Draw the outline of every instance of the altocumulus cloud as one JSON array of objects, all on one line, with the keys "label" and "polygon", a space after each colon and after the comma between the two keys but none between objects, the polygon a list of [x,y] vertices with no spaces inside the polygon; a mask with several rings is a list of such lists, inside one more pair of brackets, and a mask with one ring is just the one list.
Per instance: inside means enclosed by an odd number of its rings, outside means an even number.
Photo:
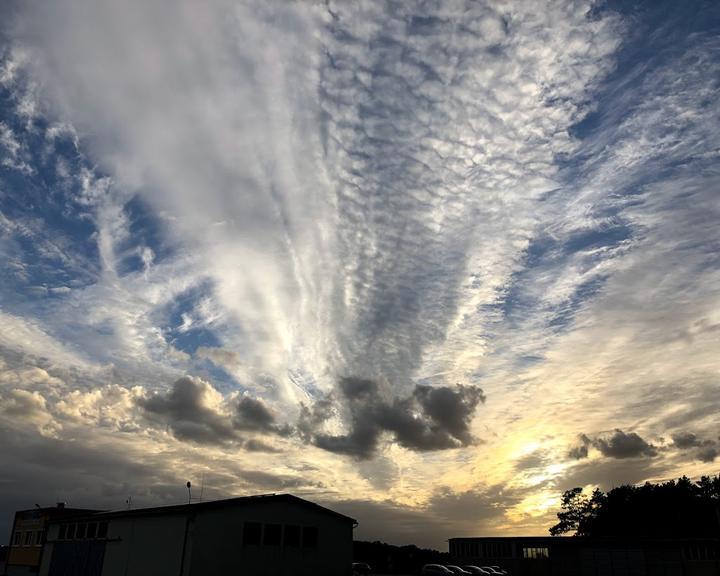
[{"label": "altocumulus cloud", "polygon": [[[59,477],[59,499],[87,496],[116,507],[131,491],[148,502],[173,502],[187,478],[206,477],[210,494],[282,488],[323,492],[336,503],[361,492],[396,538],[416,538],[419,514],[431,514],[436,546],[452,525],[472,531],[471,509],[489,527],[510,531],[542,522],[557,487],[642,481],[681,472],[702,474],[717,456],[717,345],[720,274],[717,237],[720,141],[718,7],[705,2],[666,5],[597,2],[504,0],[496,2],[231,2],[70,0],[9,2],[2,3],[0,59],[0,391],[0,425],[13,459],[13,500],[32,503],[61,458],[73,456]],[[700,6],[703,18],[686,17]]]}]

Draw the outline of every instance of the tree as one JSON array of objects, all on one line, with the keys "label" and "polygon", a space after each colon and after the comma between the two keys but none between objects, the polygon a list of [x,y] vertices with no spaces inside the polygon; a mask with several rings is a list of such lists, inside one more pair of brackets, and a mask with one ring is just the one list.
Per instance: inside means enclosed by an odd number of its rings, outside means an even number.
[{"label": "tree", "polygon": [[582,488],[576,487],[563,493],[561,504],[562,510],[557,515],[559,523],[550,528],[550,534],[554,536],[570,532],[574,532],[578,536],[590,535],[594,521],[605,503],[606,496],[599,489],[595,489],[590,498],[585,495]]},{"label": "tree", "polygon": [[686,477],[657,484],[649,483],[639,486],[625,485],[613,489],[606,494],[597,488],[589,498],[580,488],[574,488],[563,493],[561,504],[562,509],[557,515],[559,522],[550,528],[550,534],[557,535],[574,532],[576,536],[610,537],[720,537],[720,474],[716,477],[703,477],[695,483]]}]

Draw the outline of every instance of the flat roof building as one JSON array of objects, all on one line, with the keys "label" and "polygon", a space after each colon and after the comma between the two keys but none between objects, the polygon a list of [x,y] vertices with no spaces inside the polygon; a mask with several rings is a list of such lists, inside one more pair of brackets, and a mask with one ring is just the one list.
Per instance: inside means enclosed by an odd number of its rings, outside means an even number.
[{"label": "flat roof building", "polygon": [[497,565],[509,571],[512,576],[674,576],[720,576],[720,538],[656,539],[587,538],[581,537],[542,536],[538,537],[493,537],[453,538],[449,540],[449,552],[455,564],[486,566]]},{"label": "flat roof building", "polygon": [[254,576],[341,576],[350,574],[353,550],[353,529],[358,523],[351,518],[306,500],[287,494],[273,494],[182,505],[96,513],[51,523],[48,530],[46,549],[39,572],[41,576],[225,576],[229,574],[246,574]]},{"label": "flat roof building", "polygon": [[50,522],[62,518],[70,518],[78,515],[96,512],[95,510],[68,508],[62,502],[53,507],[36,507],[31,509],[17,511],[14,517],[13,526],[10,536],[10,542],[7,548],[4,569],[1,573],[10,576],[33,574],[37,574],[44,551],[47,529]]}]

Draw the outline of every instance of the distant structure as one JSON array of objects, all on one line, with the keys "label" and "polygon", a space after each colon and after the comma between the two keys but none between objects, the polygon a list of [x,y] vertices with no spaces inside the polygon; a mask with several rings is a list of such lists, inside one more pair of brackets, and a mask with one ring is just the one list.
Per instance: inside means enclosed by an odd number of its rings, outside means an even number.
[{"label": "distant structure", "polygon": [[449,540],[449,552],[456,564],[487,566],[497,565],[507,570],[513,576],[703,576],[720,576],[720,538],[666,539],[627,539],[544,536],[539,537],[495,537],[453,538]]},{"label": "distant structure", "polygon": [[77,516],[97,512],[93,510],[66,507],[64,503],[58,503],[53,507],[36,507],[32,509],[17,511],[15,515],[9,543],[4,561],[4,569],[0,573],[9,576],[37,574],[45,551],[46,537],[48,527],[51,522],[70,519]]},{"label": "distant structure", "polygon": [[88,514],[74,518],[53,520],[49,525],[46,544],[39,571],[40,576],[226,576],[231,574],[257,576],[349,576],[352,564],[354,519],[311,502],[288,494],[273,494],[161,507],[123,510]]}]

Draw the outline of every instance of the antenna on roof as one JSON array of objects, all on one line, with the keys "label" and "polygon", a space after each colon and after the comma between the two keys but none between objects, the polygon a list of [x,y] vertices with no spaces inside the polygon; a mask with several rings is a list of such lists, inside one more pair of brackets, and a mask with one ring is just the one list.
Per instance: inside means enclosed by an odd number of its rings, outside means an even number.
[{"label": "antenna on roof", "polygon": [[201,489],[199,499],[200,502],[202,502],[204,486],[204,473],[203,471],[201,478]]},{"label": "antenna on roof", "polygon": [[186,485],[188,492],[188,504],[192,503],[191,502],[191,482],[189,481],[187,481]]},{"label": "antenna on roof", "polygon": [[127,506],[127,509],[131,509],[132,507],[132,496],[128,496],[128,497],[125,502]]}]

